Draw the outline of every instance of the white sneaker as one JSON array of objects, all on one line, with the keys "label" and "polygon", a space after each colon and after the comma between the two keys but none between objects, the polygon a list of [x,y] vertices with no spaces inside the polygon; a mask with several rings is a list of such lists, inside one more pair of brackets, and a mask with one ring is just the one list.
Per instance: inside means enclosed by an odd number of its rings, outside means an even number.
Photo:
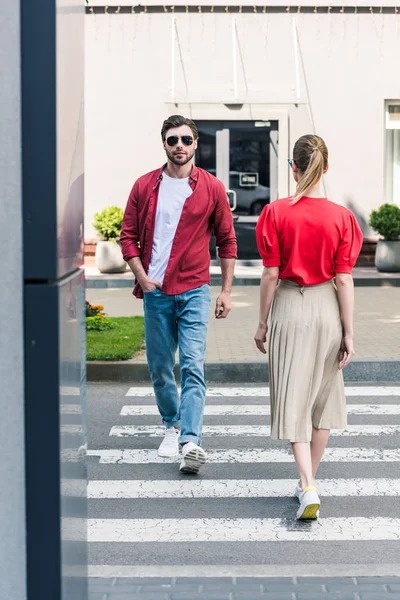
[{"label": "white sneaker", "polygon": [[199,446],[192,442],[187,442],[182,448],[182,459],[180,467],[180,472],[185,473],[198,473],[201,467],[205,464],[206,460],[206,455],[203,449]]},{"label": "white sneaker", "polygon": [[169,427],[171,428],[166,428],[165,433],[164,439],[159,447],[158,452],[159,457],[175,457],[179,455],[179,446],[178,442],[179,432],[173,427]]},{"label": "white sneaker", "polygon": [[298,484],[295,489],[295,495],[298,499],[300,503],[301,501],[301,497],[303,493],[303,490]]},{"label": "white sneaker", "polygon": [[303,490],[299,498],[300,502],[300,507],[295,517],[299,520],[303,520],[316,519],[319,517],[320,501],[318,494],[316,490],[315,486],[309,486]]}]

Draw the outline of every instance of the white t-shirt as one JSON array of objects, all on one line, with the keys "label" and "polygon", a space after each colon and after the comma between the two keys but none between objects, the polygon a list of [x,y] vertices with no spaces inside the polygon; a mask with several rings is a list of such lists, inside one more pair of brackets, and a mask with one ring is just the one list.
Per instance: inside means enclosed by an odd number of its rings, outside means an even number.
[{"label": "white t-shirt", "polygon": [[154,280],[163,283],[170,256],[172,245],[185,201],[192,193],[188,178],[171,178],[164,172],[160,184],[156,217],[155,228],[151,260],[148,273],[149,277]]}]

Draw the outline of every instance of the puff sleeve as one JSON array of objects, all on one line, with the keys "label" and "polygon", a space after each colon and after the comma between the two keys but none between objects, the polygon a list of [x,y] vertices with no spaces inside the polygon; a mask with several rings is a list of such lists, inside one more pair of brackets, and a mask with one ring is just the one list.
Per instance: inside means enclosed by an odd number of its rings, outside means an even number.
[{"label": "puff sleeve", "polygon": [[274,211],[272,205],[267,205],[261,214],[256,227],[256,238],[258,250],[263,262],[263,266],[268,267],[277,267],[281,265],[281,255],[278,235],[276,227]]},{"label": "puff sleeve", "polygon": [[351,273],[354,266],[360,253],[363,241],[363,235],[355,217],[350,211],[345,228],[342,234],[342,238],[336,253],[335,260],[335,273]]}]

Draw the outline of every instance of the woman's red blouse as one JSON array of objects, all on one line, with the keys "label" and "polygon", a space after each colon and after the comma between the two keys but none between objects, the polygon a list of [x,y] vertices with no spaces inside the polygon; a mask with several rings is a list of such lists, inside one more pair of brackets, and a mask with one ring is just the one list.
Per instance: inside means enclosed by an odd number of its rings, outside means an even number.
[{"label": "woman's red blouse", "polygon": [[279,266],[279,279],[288,279],[302,285],[314,285],[333,279],[336,273],[351,273],[360,252],[363,241],[363,235],[353,213],[344,207],[322,198],[303,197],[296,204],[290,204],[291,198],[277,200],[266,206],[260,216],[256,229],[256,237],[259,252],[265,267]]}]

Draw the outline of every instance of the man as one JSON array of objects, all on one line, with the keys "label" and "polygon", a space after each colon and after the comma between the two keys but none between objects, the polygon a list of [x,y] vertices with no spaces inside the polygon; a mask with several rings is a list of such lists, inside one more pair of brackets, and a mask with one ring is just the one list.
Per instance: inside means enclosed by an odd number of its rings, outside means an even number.
[{"label": "man", "polygon": [[[178,456],[180,444],[182,448],[181,473],[197,473],[205,461],[205,451],[201,448],[203,413],[206,391],[204,372],[204,362],[210,302],[209,245],[212,226],[215,234],[222,269],[222,290],[216,302],[215,315],[217,319],[226,318],[231,309],[231,289],[237,248],[232,216],[223,184],[212,175],[194,165],[194,156],[198,141],[198,129],[192,120],[177,115],[169,117],[163,124],[161,135],[168,162],[162,167],[139,178],[133,186],[125,211],[120,239],[124,257],[135,276],[136,284],[133,292],[136,297],[144,299],[145,331],[147,359],[159,411],[165,427],[165,437],[159,448],[159,455],[165,457]],[[180,402],[174,376],[175,354],[178,346],[182,389]]]}]

